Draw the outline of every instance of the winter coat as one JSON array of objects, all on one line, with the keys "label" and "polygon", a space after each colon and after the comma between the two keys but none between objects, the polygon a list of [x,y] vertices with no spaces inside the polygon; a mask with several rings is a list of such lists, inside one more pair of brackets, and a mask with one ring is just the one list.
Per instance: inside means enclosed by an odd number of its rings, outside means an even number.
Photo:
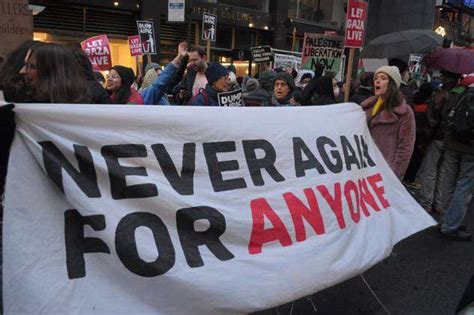
[{"label": "winter coat", "polygon": [[413,109],[404,102],[393,108],[393,112],[391,113],[385,109],[381,110],[376,116],[372,117],[372,110],[377,101],[378,97],[374,96],[364,101],[361,105],[366,114],[369,129],[373,139],[379,149],[390,167],[398,177],[399,179],[403,178],[411,158],[414,149],[416,128]]},{"label": "winter coat", "polygon": [[318,78],[314,78],[303,90],[301,98],[301,105],[326,105],[333,104],[337,103],[336,98],[334,94],[332,82],[332,78],[328,76]]},{"label": "winter coat", "polygon": [[132,86],[130,89],[130,96],[127,103],[128,104],[143,105],[144,103],[143,99],[137,90],[135,90]]},{"label": "winter coat", "polygon": [[407,83],[403,82],[402,82],[400,86],[400,91],[403,95],[405,97],[405,101],[408,105],[412,105],[413,104],[414,92],[410,86]]},{"label": "winter coat", "polygon": [[288,96],[287,94],[287,97],[283,99],[277,99],[275,95],[272,95],[272,102],[273,106],[281,107],[282,106],[300,106],[300,104],[296,102],[297,103],[293,104],[289,101],[292,99],[294,99],[293,93],[291,91]]},{"label": "winter coat", "polygon": [[272,94],[266,90],[262,88],[259,88],[249,93],[244,99],[244,105],[247,106],[272,106]]},{"label": "winter coat", "polygon": [[94,79],[92,80],[88,80],[88,95],[90,99],[91,104],[112,104],[112,101],[109,94],[108,95],[107,91],[100,85],[101,84]]},{"label": "winter coat", "polygon": [[441,91],[434,95],[433,99],[428,109],[427,115],[430,125],[434,130],[434,140],[442,141],[445,137],[446,132],[447,116],[452,107],[456,105],[461,94],[464,92],[465,88],[461,86],[457,86],[449,90],[449,92],[445,91]]},{"label": "winter coat", "polygon": [[165,68],[154,82],[147,88],[143,90],[141,94],[146,105],[170,105],[168,100],[166,94],[168,87],[172,80],[175,74],[178,70],[178,66],[177,68],[171,61]]},{"label": "winter coat", "polygon": [[188,105],[207,106],[219,106],[218,99],[218,95],[217,97],[218,92],[208,84],[207,84],[205,89],[203,92],[203,90],[189,101]]},{"label": "winter coat", "polygon": [[368,98],[374,95],[373,91],[367,88],[363,87],[359,87],[356,93],[351,97],[350,97],[349,101],[360,105],[360,104]]},{"label": "winter coat", "polygon": [[[474,143],[472,140],[464,139],[460,139],[454,135],[449,132],[449,130],[447,130],[444,140],[444,147],[447,149],[458,152],[459,153],[465,154],[474,155]],[[469,90],[467,90],[457,98],[457,102],[459,102],[464,95],[464,94],[468,92],[470,93],[474,93],[474,87],[470,87]]]}]

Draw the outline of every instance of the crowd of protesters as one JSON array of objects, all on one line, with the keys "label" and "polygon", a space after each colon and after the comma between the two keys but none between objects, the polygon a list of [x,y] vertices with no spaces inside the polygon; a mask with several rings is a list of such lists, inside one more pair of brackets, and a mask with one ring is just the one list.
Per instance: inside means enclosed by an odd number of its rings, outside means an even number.
[{"label": "crowd of protesters", "polygon": [[[147,63],[142,80],[137,80],[134,71],[130,68],[119,65],[112,67],[106,78],[94,72],[88,58],[80,48],[72,48],[57,44],[28,41],[9,55],[2,68],[1,88],[8,103],[62,103],[218,106],[218,93],[242,88],[243,106],[306,106],[329,105],[344,102],[344,92],[349,89],[350,101],[361,105],[366,115],[367,125],[376,144],[393,172],[409,186],[420,186],[419,202],[429,213],[442,213],[440,231],[443,237],[454,240],[471,240],[471,236],[465,229],[462,222],[474,189],[474,146],[472,138],[461,138],[449,131],[449,117],[460,101],[472,102],[474,75],[462,78],[461,74],[442,72],[441,82],[435,80],[419,85],[411,84],[407,63],[398,59],[389,60],[389,65],[380,67],[377,71],[364,73],[356,80],[357,85],[348,87],[335,80],[334,76],[319,69],[302,74],[297,82],[298,72],[294,69],[277,69],[263,71],[256,77],[237,77],[233,66],[227,68],[218,63],[209,63],[205,50],[201,47],[190,48],[186,42],[179,43],[176,57],[163,68],[155,63]],[[14,121],[12,107],[3,106],[0,113],[1,120],[0,193],[3,192],[9,146],[13,137]]]}]

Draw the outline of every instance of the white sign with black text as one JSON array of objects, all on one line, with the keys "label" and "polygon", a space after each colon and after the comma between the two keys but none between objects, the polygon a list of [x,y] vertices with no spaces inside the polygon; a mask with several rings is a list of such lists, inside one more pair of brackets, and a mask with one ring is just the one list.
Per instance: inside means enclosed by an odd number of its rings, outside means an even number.
[{"label": "white sign with black text", "polygon": [[203,14],[202,27],[202,39],[207,41],[207,40],[215,42],[216,41],[216,37],[217,29],[216,31],[217,25],[217,16],[212,14],[206,13]]},{"label": "white sign with black text", "polygon": [[237,90],[226,92],[218,93],[218,100],[219,106],[242,106],[242,89],[237,89]]}]

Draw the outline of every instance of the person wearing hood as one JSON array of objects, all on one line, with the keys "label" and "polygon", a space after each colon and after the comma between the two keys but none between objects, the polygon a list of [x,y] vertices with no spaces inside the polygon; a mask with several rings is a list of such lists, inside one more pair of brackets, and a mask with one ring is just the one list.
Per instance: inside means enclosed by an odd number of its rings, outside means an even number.
[{"label": "person wearing hood", "polygon": [[403,179],[405,173],[414,149],[416,128],[414,114],[412,109],[405,101],[399,90],[402,79],[398,68],[393,66],[382,66],[375,72],[374,81],[375,95],[365,100],[361,105],[366,114],[366,118],[370,132],[374,141],[388,164],[400,180]]},{"label": "person wearing hood", "polygon": [[[171,105],[166,95],[167,90],[180,66],[188,52],[188,44],[185,42],[181,42],[178,46],[178,54],[165,68],[156,78],[150,86],[144,88],[141,92],[145,105]],[[147,75],[154,77],[154,74],[149,72],[154,72],[155,70],[151,69],[146,73],[145,80]]]},{"label": "person wearing hood", "polygon": [[259,87],[248,94],[245,98],[245,106],[272,106],[272,101],[273,83],[275,76],[275,74],[272,70],[262,71],[258,80]]},{"label": "person wearing hood", "polygon": [[356,92],[352,97],[350,97],[349,101],[360,105],[360,104],[368,98],[372,96],[374,96],[373,87],[374,82],[373,81],[374,73],[372,72],[365,72],[367,73],[363,73],[360,77],[360,83],[359,87]]},{"label": "person wearing hood", "polygon": [[248,76],[244,78],[242,82],[242,97],[245,104],[245,100],[250,93],[258,89],[259,87],[259,83],[257,79],[250,77],[248,77]]},{"label": "person wearing hood", "polygon": [[203,89],[195,96],[189,101],[188,105],[209,106],[219,106],[218,97],[218,93],[225,92],[229,90],[228,70],[223,66],[219,63],[210,63],[205,71],[205,75],[208,83],[206,85],[205,89]]},{"label": "person wearing hood", "polygon": [[275,106],[295,106],[300,104],[296,102],[293,96],[293,92],[295,88],[294,78],[289,74],[285,72],[276,73],[273,87],[272,104]]}]

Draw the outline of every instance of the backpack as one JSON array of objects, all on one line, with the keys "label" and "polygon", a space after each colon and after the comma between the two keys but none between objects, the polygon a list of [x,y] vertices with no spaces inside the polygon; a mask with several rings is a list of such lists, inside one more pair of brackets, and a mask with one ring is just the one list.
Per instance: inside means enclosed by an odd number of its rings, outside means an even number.
[{"label": "backpack", "polygon": [[474,88],[470,88],[462,95],[457,103],[448,114],[447,121],[448,122],[447,126],[448,130],[455,138],[461,142],[469,142],[474,140]]},{"label": "backpack", "polygon": [[203,95],[205,101],[205,105],[210,105],[209,98],[209,97],[205,89],[200,89],[199,93],[192,97],[188,103],[188,105],[194,105],[196,99],[200,94]]}]

